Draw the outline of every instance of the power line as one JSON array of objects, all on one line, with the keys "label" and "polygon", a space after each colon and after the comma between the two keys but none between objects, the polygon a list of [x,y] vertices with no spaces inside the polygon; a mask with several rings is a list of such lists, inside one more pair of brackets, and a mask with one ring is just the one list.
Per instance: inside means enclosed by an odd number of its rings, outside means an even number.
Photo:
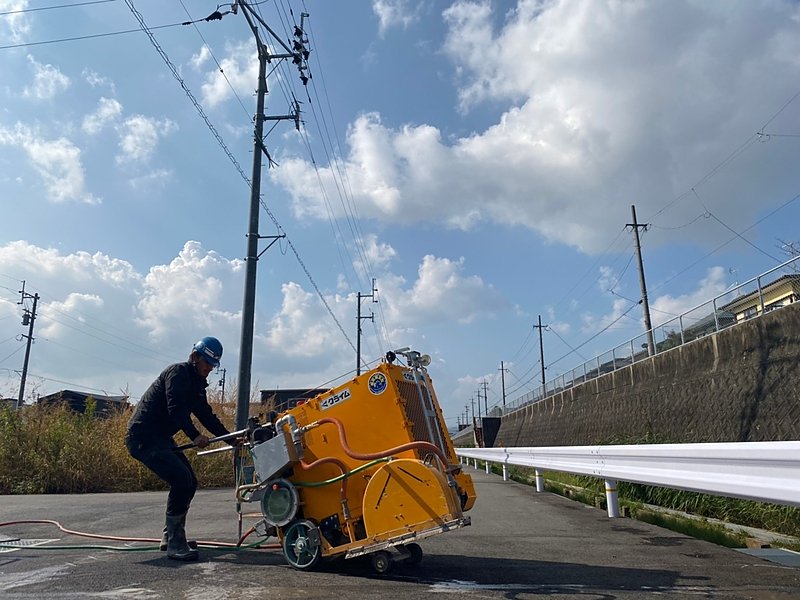
[{"label": "power line", "polygon": [[210,46],[205,39],[197,25],[197,21],[191,20],[193,18],[184,4],[183,0],[179,0],[184,11],[190,19],[190,23],[194,26],[194,28],[203,42],[204,46],[208,49],[209,53],[223,77],[245,113],[248,119],[250,118],[250,114],[233,86],[228,78],[219,62],[213,52]]},{"label": "power line", "polygon": [[221,136],[209,119],[202,106],[192,93],[179,73],[177,69],[161,46],[159,44],[152,32],[154,28],[149,28],[145,22],[143,17],[134,5],[132,0],[125,0],[126,4],[141,26],[139,31],[143,31],[147,35],[149,40],[169,69],[174,77],[179,83],[187,96],[193,104],[198,113],[214,136],[218,143],[231,161],[247,184],[251,187],[251,182],[236,159],[228,148]]},{"label": "power line", "polygon": [[25,346],[25,344],[21,344],[18,348],[2,359],[0,359],[0,363],[4,362],[22,350]]},{"label": "power line", "polygon": [[568,347],[584,361],[588,360],[580,354],[580,352],[572,346],[554,329],[548,326],[545,330],[549,332],[553,333]]},{"label": "power line", "polygon": [[[201,105],[194,96],[170,59],[158,42],[145,22],[141,14],[134,5],[132,0],[125,0],[126,4],[140,24],[141,30],[145,32],[154,47],[181,86],[187,96],[193,104],[199,114],[245,182],[252,190],[252,183],[211,122]],[[286,241],[328,312],[335,322],[349,344],[355,352],[355,347],[336,317],[290,239],[286,236]],[[262,197],[259,201],[262,207],[279,230],[283,231],[278,221],[266,205]]]},{"label": "power line", "polygon": [[773,116],[766,121],[759,131],[759,132],[763,134],[766,127],[775,119],[793,102],[800,96],[800,90],[790,97]]},{"label": "power line", "polygon": [[[30,373],[30,377],[31,377],[45,381],[49,381],[63,384],[78,388],[78,390],[87,390],[91,391],[100,392],[104,395],[110,395],[106,390],[99,388],[95,388],[91,387],[81,384],[76,383],[53,378],[46,377],[32,373]],[[130,399],[138,399],[138,397],[128,395],[127,397]]]},{"label": "power line", "polygon": [[[628,309],[599,331],[577,347],[574,351],[581,348],[590,342],[609,329],[630,312],[634,308],[642,302],[638,302],[631,305]],[[547,368],[551,367],[563,359],[572,354],[572,351],[551,362]]]},{"label": "power line", "polygon": [[[132,29],[119,31],[64,38],[49,40],[6,45],[0,46],[0,50],[26,47],[51,44],[65,42],[85,40],[141,32],[143,29]],[[155,30],[170,28],[183,25],[186,23],[174,23],[164,25],[149,27],[150,31]]]},{"label": "power line", "polygon": [[99,4],[118,1],[116,0],[86,0],[88,1],[70,4],[57,5],[45,7],[29,8],[0,12],[0,16],[3,16],[15,14],[19,14],[31,12],[42,11],[65,8],[78,7],[88,5]]},{"label": "power line", "polygon": [[[695,261],[682,270],[653,288],[655,290],[659,289],[676,278],[689,270],[710,256],[714,254],[729,244],[737,238],[732,237]],[[769,218],[792,203],[800,199],[800,194],[797,194],[772,211],[767,214],[741,232],[744,233],[755,227],[765,220]]]}]

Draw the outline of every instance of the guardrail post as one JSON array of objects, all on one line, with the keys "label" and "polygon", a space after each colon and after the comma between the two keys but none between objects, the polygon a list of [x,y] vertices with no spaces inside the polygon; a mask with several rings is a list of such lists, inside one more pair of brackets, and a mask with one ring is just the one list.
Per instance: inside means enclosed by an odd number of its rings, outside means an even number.
[{"label": "guardrail post", "polygon": [[535,469],[535,474],[536,492],[545,492],[544,485],[544,479],[542,474],[539,469]]},{"label": "guardrail post", "polygon": [[490,472],[490,465],[489,461],[485,461],[485,470],[486,474],[489,474]]},{"label": "guardrail post", "polygon": [[477,470],[478,468],[478,460],[476,457],[474,460],[474,469]]},{"label": "guardrail post", "polygon": [[503,463],[502,468],[503,481],[507,481],[508,479],[507,465]]},{"label": "guardrail post", "polygon": [[608,517],[612,518],[616,518],[620,516],[617,486],[617,480],[605,479],[605,487]]}]

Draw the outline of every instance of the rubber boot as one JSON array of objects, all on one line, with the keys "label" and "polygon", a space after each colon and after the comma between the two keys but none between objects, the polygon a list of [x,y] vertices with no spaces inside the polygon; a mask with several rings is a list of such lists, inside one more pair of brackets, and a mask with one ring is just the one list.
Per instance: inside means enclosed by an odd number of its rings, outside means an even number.
[{"label": "rubber boot", "polygon": [[167,515],[166,521],[168,541],[167,548],[167,557],[174,560],[189,561],[197,560],[199,557],[197,550],[193,550],[187,543],[184,526],[186,514],[173,516]]},{"label": "rubber boot", "polygon": [[[159,546],[159,551],[166,551],[168,546],[168,532],[166,524],[163,529],[162,536]],[[188,540],[187,543],[191,549],[197,549],[197,542],[194,540]],[[185,514],[182,519],[183,526],[185,530]]]}]

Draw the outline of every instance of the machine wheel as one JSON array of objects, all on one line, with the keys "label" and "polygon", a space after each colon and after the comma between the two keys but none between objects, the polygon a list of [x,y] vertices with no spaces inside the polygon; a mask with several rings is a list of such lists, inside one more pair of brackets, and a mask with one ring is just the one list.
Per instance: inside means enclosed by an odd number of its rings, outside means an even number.
[{"label": "machine wheel", "polygon": [[371,563],[374,571],[379,574],[386,574],[391,568],[392,562],[390,554],[385,551],[379,551],[372,554]]},{"label": "machine wheel", "polygon": [[403,546],[403,548],[409,555],[405,562],[410,565],[417,565],[421,563],[423,558],[423,551],[419,544],[415,543],[410,543]]},{"label": "machine wheel", "polygon": [[289,564],[293,567],[300,570],[307,570],[313,568],[319,560],[321,555],[320,534],[318,528],[309,520],[300,520],[287,527],[284,534],[283,545],[284,556]]}]

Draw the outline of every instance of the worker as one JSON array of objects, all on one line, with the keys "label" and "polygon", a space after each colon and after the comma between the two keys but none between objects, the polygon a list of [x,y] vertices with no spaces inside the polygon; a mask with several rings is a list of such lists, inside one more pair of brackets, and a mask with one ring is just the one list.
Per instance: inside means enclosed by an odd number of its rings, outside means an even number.
[{"label": "worker", "polygon": [[229,433],[209,405],[206,397],[207,377],[214,368],[218,367],[223,351],[221,342],[213,337],[205,337],[196,342],[187,361],[168,366],[144,393],[129,421],[125,442],[130,455],[142,463],[170,486],[166,509],[166,518],[161,548],[167,550],[167,558],[184,561],[198,560],[198,552],[187,543],[185,530],[186,516],[197,487],[197,479],[185,455],[178,448],[172,436],[182,430],[197,448],[204,448],[209,445],[209,438],[198,430],[192,420],[193,414],[212,435],[221,436]]}]

